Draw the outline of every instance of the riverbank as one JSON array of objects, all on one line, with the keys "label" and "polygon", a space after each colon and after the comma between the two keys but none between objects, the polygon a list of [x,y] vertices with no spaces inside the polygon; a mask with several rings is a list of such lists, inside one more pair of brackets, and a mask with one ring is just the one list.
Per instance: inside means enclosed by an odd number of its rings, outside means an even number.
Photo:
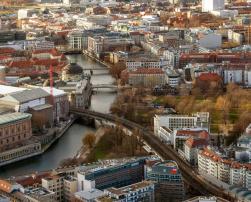
[{"label": "riverbank", "polygon": [[[79,150],[75,156],[75,158],[77,158],[85,160],[88,156],[89,155],[91,150],[89,150],[91,149],[83,145],[80,150]],[[99,127],[97,131],[95,133],[95,137],[96,137],[95,141],[95,145],[99,142],[100,138],[105,134],[105,127]]]},{"label": "riverbank", "polygon": [[99,63],[100,64],[104,65],[105,66],[109,69],[110,69],[110,65],[107,63],[97,58],[90,54],[87,50],[84,50],[82,51],[83,55],[84,55]]},{"label": "riverbank", "polygon": [[[62,137],[69,128],[75,121],[75,118],[72,118],[65,123],[59,128],[53,128],[49,130],[47,135],[51,136],[54,136],[47,144],[43,145],[41,140],[35,136],[34,136],[32,140],[29,140],[29,144],[26,144],[20,147],[9,150],[0,153],[1,157],[8,156],[14,156],[16,157],[11,159],[9,158],[4,158],[8,160],[2,161],[0,163],[0,167],[5,166],[33,157],[40,155],[41,155],[49,149],[58,139]],[[46,135],[42,135],[45,136],[47,136]]]}]

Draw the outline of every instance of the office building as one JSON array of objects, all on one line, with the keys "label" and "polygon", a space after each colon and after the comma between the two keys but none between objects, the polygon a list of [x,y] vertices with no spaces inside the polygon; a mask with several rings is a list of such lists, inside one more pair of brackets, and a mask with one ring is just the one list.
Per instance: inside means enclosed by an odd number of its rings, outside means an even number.
[{"label": "office building", "polygon": [[113,201],[120,202],[124,202],[124,201],[128,202],[143,201],[154,202],[155,200],[154,195],[155,187],[155,183],[150,181],[142,181],[125,187],[117,188],[110,188],[105,190],[105,192]]},{"label": "office building", "polygon": [[226,7],[224,6],[225,0],[202,0],[202,12],[207,12],[219,10],[222,10]]},{"label": "office building", "polygon": [[81,191],[83,190],[86,191],[91,189],[94,188],[102,190],[113,187],[117,188],[125,186],[142,181],[144,178],[144,170],[145,158],[137,160],[128,162],[117,165],[104,168],[97,168],[86,171],[81,171],[81,170],[77,173],[78,183],[78,190]]},{"label": "office building", "polygon": [[209,118],[209,113],[207,112],[196,112],[198,113],[191,115],[193,116],[179,115],[155,115],[154,120],[154,132],[157,136],[158,135],[160,127],[164,126],[170,130],[188,128],[201,128],[207,130],[208,130]]},{"label": "office building", "polygon": [[151,181],[156,182],[155,190],[155,197],[157,201],[181,201],[183,200],[185,196],[185,192],[184,183],[180,172],[177,164],[173,161],[165,161],[163,162],[158,162],[151,166],[147,166],[146,169],[146,178]]}]

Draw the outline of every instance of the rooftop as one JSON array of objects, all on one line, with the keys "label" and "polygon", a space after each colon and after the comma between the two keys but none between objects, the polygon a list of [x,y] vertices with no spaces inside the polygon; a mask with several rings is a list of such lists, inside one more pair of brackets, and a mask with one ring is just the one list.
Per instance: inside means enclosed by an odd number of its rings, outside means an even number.
[{"label": "rooftop", "polygon": [[154,184],[154,182],[150,181],[144,181],[140,182],[137,183],[133,184],[132,184],[128,186],[119,188],[113,188],[115,187],[107,189],[107,191],[112,193],[118,195],[126,194],[131,192],[136,191],[140,189],[144,188],[148,186],[150,186]]},{"label": "rooftop", "polygon": [[48,97],[50,94],[46,92],[46,91],[41,88],[34,88],[36,89],[26,90],[25,90],[21,92],[17,92],[10,95],[8,95],[2,98],[0,98],[1,101],[11,102],[18,103],[24,103],[33,100],[37,99],[42,98]]},{"label": "rooftop", "polygon": [[26,113],[22,113],[16,112],[15,113],[11,113],[2,115],[0,115],[0,125],[2,125],[17,121],[24,119],[31,118],[31,114]]},{"label": "rooftop", "polygon": [[103,191],[96,189],[92,189],[88,191],[80,191],[75,193],[75,196],[78,198],[82,199],[87,200],[87,201],[92,200],[105,195]]},{"label": "rooftop", "polygon": [[13,93],[20,92],[26,90],[25,88],[22,88],[10,86],[4,85],[0,85],[0,95],[7,95]]}]

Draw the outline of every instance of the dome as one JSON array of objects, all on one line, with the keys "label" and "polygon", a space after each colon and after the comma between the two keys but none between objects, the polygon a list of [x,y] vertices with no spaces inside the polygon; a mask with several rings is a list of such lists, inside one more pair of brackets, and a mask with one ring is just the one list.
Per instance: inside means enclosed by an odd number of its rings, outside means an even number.
[{"label": "dome", "polygon": [[81,66],[76,63],[71,63],[65,67],[64,70],[66,73],[67,74],[82,74],[83,70]]}]

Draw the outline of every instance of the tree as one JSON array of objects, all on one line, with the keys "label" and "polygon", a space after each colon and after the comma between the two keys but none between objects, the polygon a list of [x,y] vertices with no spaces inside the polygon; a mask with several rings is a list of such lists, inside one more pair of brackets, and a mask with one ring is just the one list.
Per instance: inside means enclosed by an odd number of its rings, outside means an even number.
[{"label": "tree", "polygon": [[120,62],[115,64],[109,67],[111,68],[109,70],[111,74],[114,78],[119,79],[122,71],[126,69],[125,63]]},{"label": "tree", "polygon": [[86,134],[87,135],[83,138],[82,142],[83,140],[83,145],[84,145],[90,148],[93,148],[94,145],[96,140],[96,137],[94,133],[90,133]]}]

